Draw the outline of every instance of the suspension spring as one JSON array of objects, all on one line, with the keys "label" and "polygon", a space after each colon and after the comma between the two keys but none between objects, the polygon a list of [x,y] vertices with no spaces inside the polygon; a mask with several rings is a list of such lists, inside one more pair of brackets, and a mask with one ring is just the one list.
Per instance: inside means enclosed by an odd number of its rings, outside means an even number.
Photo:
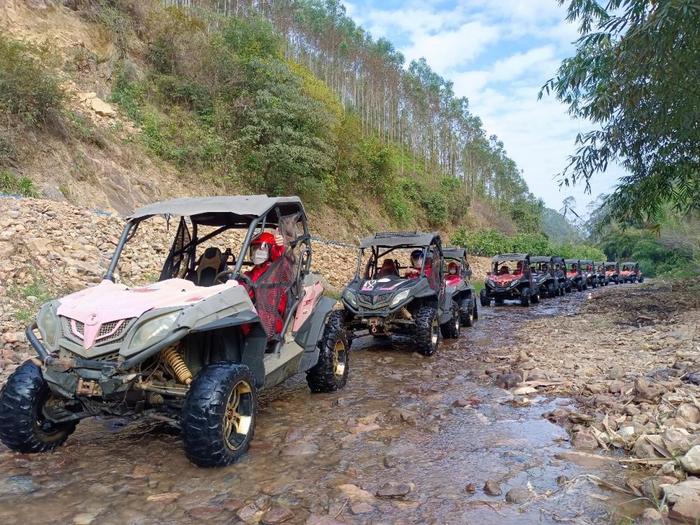
[{"label": "suspension spring", "polygon": [[193,378],[192,374],[178,350],[176,346],[171,346],[162,351],[162,356],[166,362],[171,368],[180,382],[189,385],[192,381]]}]

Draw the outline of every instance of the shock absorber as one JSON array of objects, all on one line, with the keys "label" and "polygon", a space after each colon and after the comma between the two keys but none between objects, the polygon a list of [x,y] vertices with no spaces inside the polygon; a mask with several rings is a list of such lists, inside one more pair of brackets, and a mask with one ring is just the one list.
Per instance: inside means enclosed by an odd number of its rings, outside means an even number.
[{"label": "shock absorber", "polygon": [[179,381],[187,385],[191,383],[193,378],[192,374],[178,350],[176,346],[172,346],[165,349],[161,352],[165,361],[171,368]]}]

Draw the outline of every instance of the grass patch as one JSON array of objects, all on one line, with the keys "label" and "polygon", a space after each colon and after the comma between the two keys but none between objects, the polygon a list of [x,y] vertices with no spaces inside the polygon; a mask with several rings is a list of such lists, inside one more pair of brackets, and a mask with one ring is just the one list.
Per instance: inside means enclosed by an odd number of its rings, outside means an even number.
[{"label": "grass patch", "polygon": [[0,116],[4,113],[18,117],[24,123],[31,126],[41,126],[53,117],[61,113],[65,96],[56,77],[49,73],[38,57],[47,53],[40,49],[10,39],[0,34]]},{"label": "grass patch", "polygon": [[13,287],[9,289],[9,295],[18,305],[15,306],[12,313],[14,319],[23,324],[30,324],[35,318],[38,307],[52,299],[53,294],[48,288],[45,283],[36,277],[34,277],[33,281],[28,285],[21,287]]},{"label": "grass patch", "polygon": [[3,193],[19,195],[25,197],[38,197],[39,193],[37,189],[29,178],[23,176],[19,176],[7,170],[0,170],[0,193]]}]

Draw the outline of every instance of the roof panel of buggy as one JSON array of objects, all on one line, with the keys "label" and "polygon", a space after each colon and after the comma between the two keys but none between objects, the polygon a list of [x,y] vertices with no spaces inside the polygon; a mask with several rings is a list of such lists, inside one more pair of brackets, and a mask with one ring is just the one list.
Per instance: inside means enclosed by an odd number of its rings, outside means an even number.
[{"label": "roof panel of buggy", "polygon": [[456,259],[466,259],[467,255],[466,249],[458,247],[444,247],[443,250],[443,254],[445,258]]},{"label": "roof panel of buggy", "polygon": [[427,246],[440,241],[440,237],[439,233],[435,232],[426,233],[422,232],[382,232],[363,239],[360,244],[361,249],[375,246],[380,247],[397,248],[404,247],[409,248],[414,247],[418,248]]},{"label": "roof panel of buggy", "polygon": [[497,255],[492,258],[492,262],[511,261],[524,260],[529,259],[529,255],[524,253],[506,253]]},{"label": "roof panel of buggy", "polygon": [[223,196],[179,198],[150,204],[137,209],[126,219],[131,220],[143,219],[156,215],[164,215],[190,217],[194,223],[209,225],[229,225],[238,224],[245,225],[273,209],[278,208],[282,216],[289,215],[304,211],[301,201],[297,196],[283,197],[270,197],[266,195],[246,195],[242,196]]},{"label": "roof panel of buggy", "polygon": [[533,263],[549,263],[554,259],[550,256],[531,256],[530,258],[530,262]]}]

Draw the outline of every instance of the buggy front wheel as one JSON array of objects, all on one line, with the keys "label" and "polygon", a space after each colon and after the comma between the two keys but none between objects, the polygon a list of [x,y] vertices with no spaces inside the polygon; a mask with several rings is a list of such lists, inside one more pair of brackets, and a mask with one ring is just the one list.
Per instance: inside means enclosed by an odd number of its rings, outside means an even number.
[{"label": "buggy front wheel", "polygon": [[319,350],[319,358],[317,364],[307,371],[307,382],[311,391],[315,393],[325,393],[337,391],[346,385],[349,371],[349,349],[350,345],[343,324],[344,313],[338,310],[331,313],[328,318],[322,339],[318,342]]},{"label": "buggy front wheel", "polygon": [[451,310],[452,315],[450,321],[442,325],[441,326],[441,331],[444,338],[454,339],[458,338],[460,334],[461,324],[461,314],[457,305],[453,300]]},{"label": "buggy front wheel", "polygon": [[209,365],[202,369],[193,382],[186,396],[182,410],[182,437],[186,456],[195,464],[201,467],[220,467],[232,464],[245,454],[253,437],[257,410],[255,385],[251,371],[247,366],[231,362],[217,362]]},{"label": "buggy front wheel", "polygon": [[415,337],[416,349],[420,354],[428,356],[434,354],[437,349],[439,342],[439,325],[437,311],[434,307],[424,306],[417,311],[415,318],[416,325],[415,330]]},{"label": "buggy front wheel", "polygon": [[0,394],[0,441],[12,450],[24,453],[47,452],[53,450],[65,442],[68,437],[76,428],[77,422],[60,423],[54,423],[45,418],[43,414],[43,407],[50,397],[49,387],[43,377],[40,368],[31,361],[26,361],[10,375]]}]

